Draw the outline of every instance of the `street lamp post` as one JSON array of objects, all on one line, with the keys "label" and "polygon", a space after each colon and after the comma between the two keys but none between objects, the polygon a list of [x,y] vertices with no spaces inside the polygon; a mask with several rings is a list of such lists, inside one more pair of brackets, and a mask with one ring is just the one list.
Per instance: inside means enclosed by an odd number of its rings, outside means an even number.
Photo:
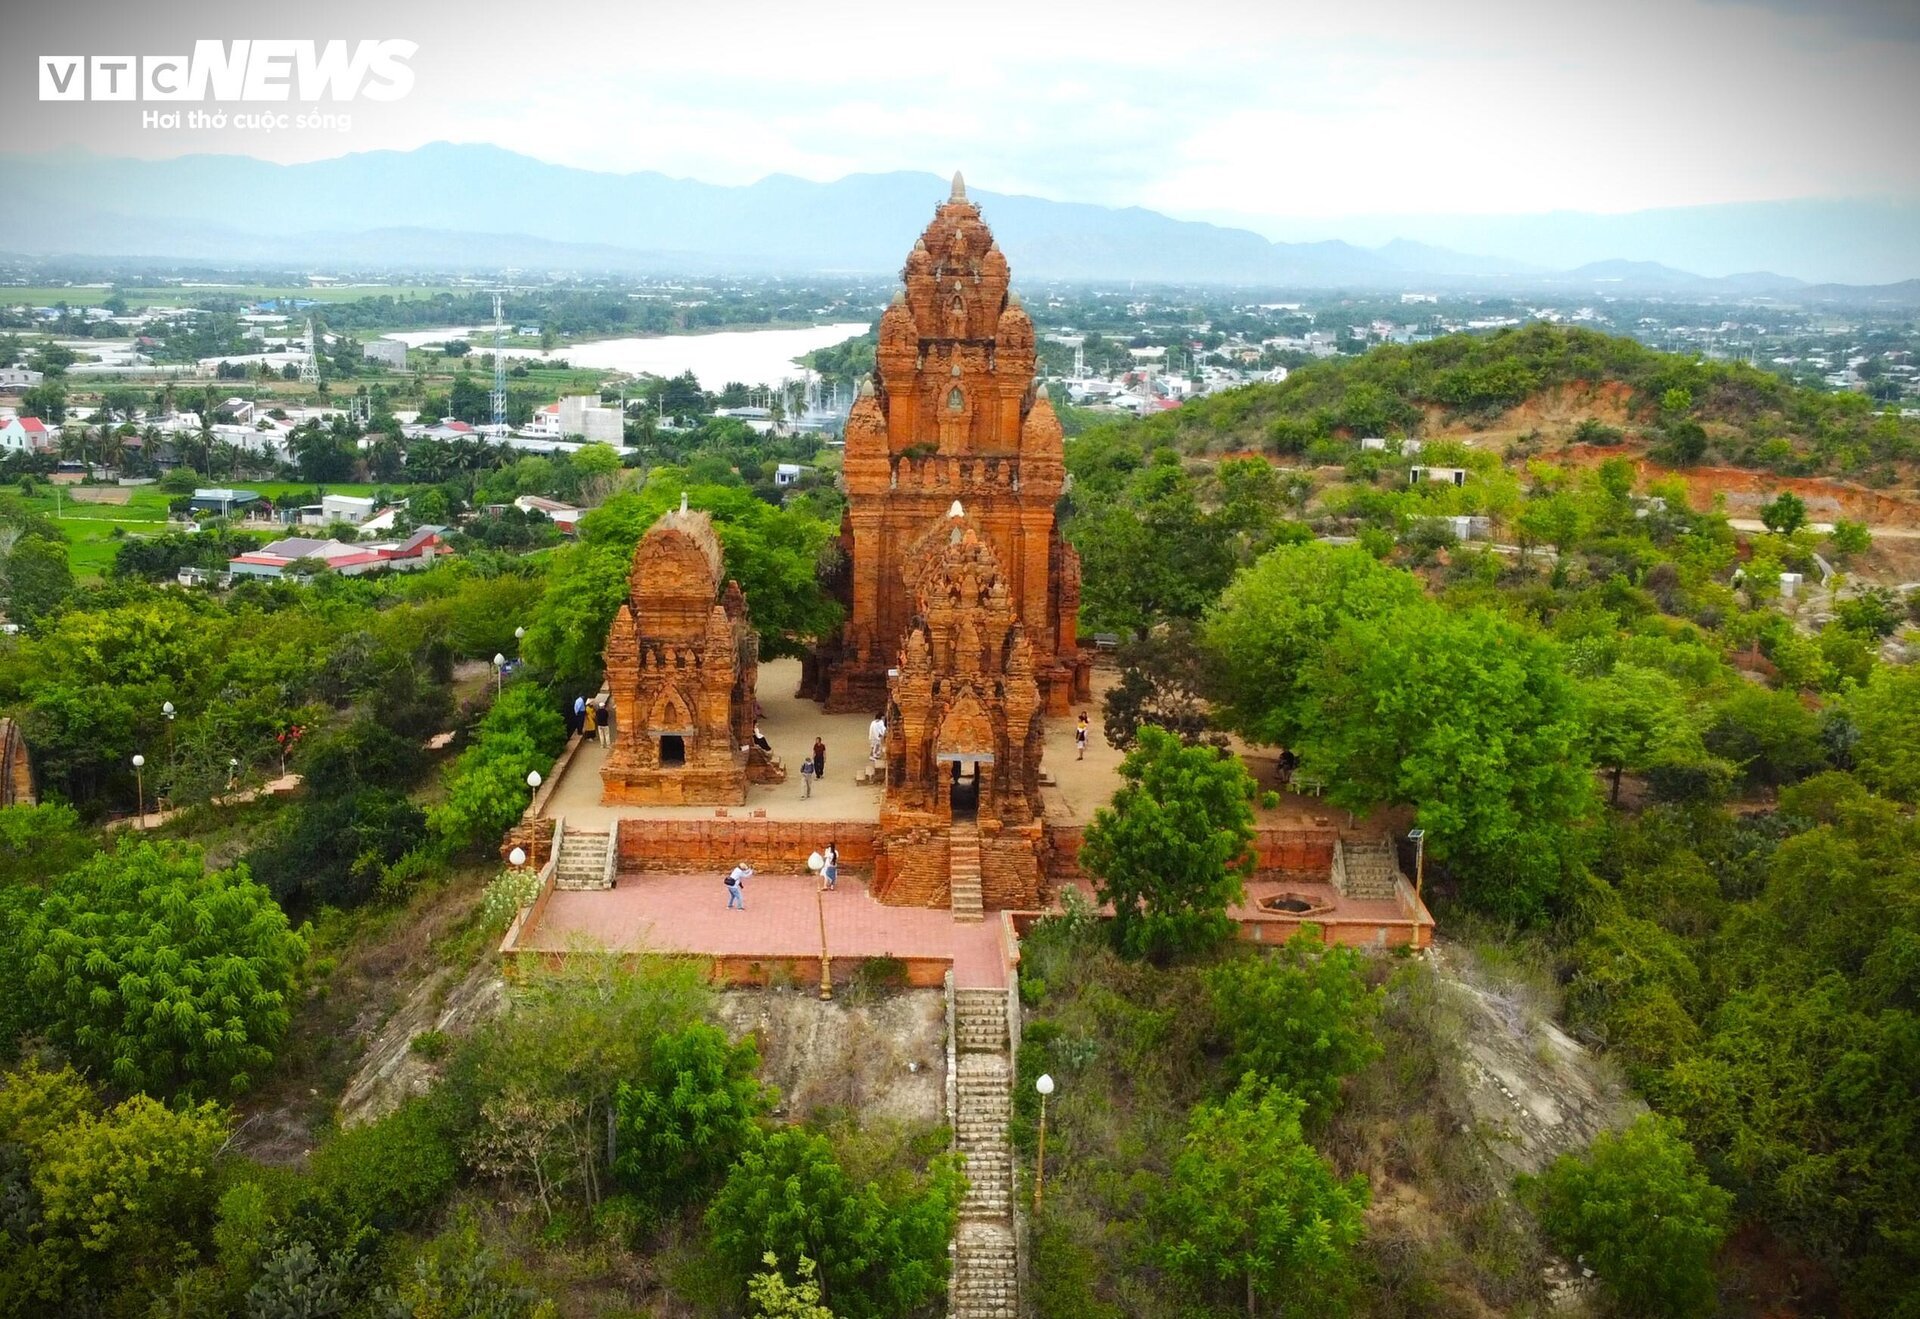
[{"label": "street lamp post", "polygon": [[132,758],[132,764],[136,771],[136,782],[138,827],[144,829],[145,825],[144,816],[144,800],[143,769],[145,762],[144,754],[135,754]]},{"label": "street lamp post", "polygon": [[[821,967],[820,982],[820,1001],[832,1001],[831,964],[824,914],[824,900],[822,886],[815,885],[816,903],[821,945],[820,963]],[[812,852],[807,859],[807,865],[810,872],[818,873],[824,867],[824,859],[819,852]]]},{"label": "street lamp post", "polygon": [[1038,1132],[1036,1174],[1034,1198],[1034,1210],[1037,1215],[1042,1205],[1044,1185],[1044,1170],[1047,1100],[1054,1089],[1054,1082],[1050,1074],[1043,1074],[1035,1081],[1035,1087],[1040,1097],[1040,1111]]},{"label": "street lamp post", "polygon": [[1423,894],[1424,862],[1424,839],[1427,832],[1422,828],[1416,828],[1409,831],[1407,837],[1416,844],[1416,897],[1421,898]]},{"label": "street lamp post", "polygon": [[496,699],[500,696],[502,688],[504,667],[507,661],[503,653],[497,653],[493,658],[493,665],[495,669],[496,681]]},{"label": "street lamp post", "polygon": [[170,699],[163,702],[162,712],[166,720],[169,757],[169,793],[172,788],[172,780],[176,772],[174,744],[174,721],[178,712]]}]

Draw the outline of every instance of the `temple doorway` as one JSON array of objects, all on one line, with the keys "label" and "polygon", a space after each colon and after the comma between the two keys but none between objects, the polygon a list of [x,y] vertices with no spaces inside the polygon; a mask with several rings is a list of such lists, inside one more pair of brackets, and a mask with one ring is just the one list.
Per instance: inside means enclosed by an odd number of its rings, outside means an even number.
[{"label": "temple doorway", "polygon": [[664,734],[660,736],[659,751],[659,763],[663,768],[684,766],[686,759],[685,741],[681,734]]},{"label": "temple doorway", "polygon": [[956,759],[950,762],[951,768],[949,799],[952,817],[956,819],[972,819],[977,816],[980,790],[980,769],[978,761],[961,761]]}]

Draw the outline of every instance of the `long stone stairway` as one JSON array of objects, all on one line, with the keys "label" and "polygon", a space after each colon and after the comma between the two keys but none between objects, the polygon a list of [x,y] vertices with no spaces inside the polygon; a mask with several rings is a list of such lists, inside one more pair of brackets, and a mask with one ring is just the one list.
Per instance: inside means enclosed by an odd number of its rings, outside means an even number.
[{"label": "long stone stairway", "polygon": [[559,853],[555,870],[555,887],[564,890],[598,890],[612,887],[611,868],[608,864],[612,843],[609,831],[587,832],[566,828],[561,832]]},{"label": "long stone stairway", "polygon": [[961,1205],[950,1291],[950,1319],[1017,1319],[1018,1283],[1013,1226],[1013,1166],[1007,1126],[1011,1114],[1009,1041],[1006,991],[995,989],[956,989],[955,994],[957,1145],[964,1158],[969,1190]]},{"label": "long stone stairway", "polygon": [[984,920],[978,826],[970,820],[953,820],[949,836],[949,869],[951,914],[955,920],[973,922]]},{"label": "long stone stairway", "polygon": [[1357,841],[1342,839],[1339,844],[1343,852],[1344,896],[1357,899],[1393,899],[1398,869],[1391,843],[1385,840]]}]

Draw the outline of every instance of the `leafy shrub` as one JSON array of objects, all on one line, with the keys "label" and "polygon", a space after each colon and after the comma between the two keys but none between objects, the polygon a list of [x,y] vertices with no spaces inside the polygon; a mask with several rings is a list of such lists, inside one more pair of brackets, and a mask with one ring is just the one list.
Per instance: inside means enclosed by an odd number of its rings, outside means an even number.
[{"label": "leafy shrub", "polygon": [[33,951],[28,978],[48,1034],[120,1087],[161,1092],[242,1091],[268,1063],[290,1020],[292,991],[308,948],[266,890],[253,882],[244,866],[208,872],[199,848],[127,840],[116,853],[96,858],[60,879],[28,923],[25,945]]},{"label": "leafy shrub", "polygon": [[1716,1300],[1711,1264],[1725,1233],[1732,1196],[1710,1183],[1675,1122],[1649,1114],[1622,1132],[1600,1135],[1584,1155],[1564,1155],[1535,1180],[1522,1182],[1523,1192],[1535,1207],[1545,1231],[1565,1253],[1585,1259],[1628,1313],[1677,1318],[1710,1313]]},{"label": "leafy shrub", "polygon": [[643,1076],[618,1085],[614,1096],[619,1150],[614,1171],[648,1204],[664,1212],[707,1194],[754,1135],[759,1118],[772,1107],[772,1094],[756,1079],[760,1058],[752,1042],[730,1043],[722,1029],[700,1022],[656,1039]]},{"label": "leafy shrub", "polygon": [[340,1131],[314,1153],[310,1165],[318,1190],[335,1198],[353,1218],[382,1229],[417,1227],[443,1203],[459,1172],[458,1155],[436,1108],[423,1099],[413,1098],[377,1121]]},{"label": "leafy shrub", "polygon": [[1370,1029],[1382,996],[1367,987],[1361,956],[1350,948],[1324,948],[1314,931],[1302,930],[1278,950],[1229,958],[1203,975],[1213,1010],[1228,1047],[1228,1068],[1236,1076],[1250,1073],[1302,1100],[1309,1118],[1325,1118],[1337,1098],[1340,1082],[1375,1058],[1381,1050]]},{"label": "leafy shrub", "polygon": [[781,1269],[797,1269],[801,1256],[816,1260],[823,1289],[837,1313],[852,1319],[875,1319],[912,1312],[943,1292],[948,1270],[948,1247],[965,1181],[944,1157],[936,1160],[923,1186],[887,1196],[874,1182],[858,1187],[837,1161],[826,1138],[793,1128],[769,1133],[736,1162],[706,1214],[715,1252],[743,1282],[764,1268],[769,1254]]}]

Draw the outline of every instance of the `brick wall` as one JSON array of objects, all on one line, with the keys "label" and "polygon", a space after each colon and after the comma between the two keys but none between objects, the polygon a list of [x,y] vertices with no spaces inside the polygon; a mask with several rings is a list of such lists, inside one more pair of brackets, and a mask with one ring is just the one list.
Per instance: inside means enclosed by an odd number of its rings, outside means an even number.
[{"label": "brick wall", "polygon": [[[1270,826],[1257,828],[1254,837],[1255,876],[1265,878],[1295,877],[1325,881],[1331,873],[1337,831],[1330,829]],[[1046,831],[1045,866],[1048,879],[1063,881],[1084,878],[1078,859],[1084,840],[1084,826],[1048,825]]]},{"label": "brick wall", "polygon": [[1009,826],[989,832],[983,830],[981,838],[981,872],[983,905],[989,909],[1028,909],[1038,906],[1040,901],[1042,855],[1044,848],[1044,826],[1037,822],[1025,827]]},{"label": "brick wall", "polygon": [[745,817],[686,820],[624,819],[618,822],[618,872],[629,873],[648,871],[682,873],[726,870],[739,860],[768,873],[806,873],[806,858],[832,840],[840,851],[842,868],[864,869],[873,866],[877,827],[872,821],[776,821]]}]

